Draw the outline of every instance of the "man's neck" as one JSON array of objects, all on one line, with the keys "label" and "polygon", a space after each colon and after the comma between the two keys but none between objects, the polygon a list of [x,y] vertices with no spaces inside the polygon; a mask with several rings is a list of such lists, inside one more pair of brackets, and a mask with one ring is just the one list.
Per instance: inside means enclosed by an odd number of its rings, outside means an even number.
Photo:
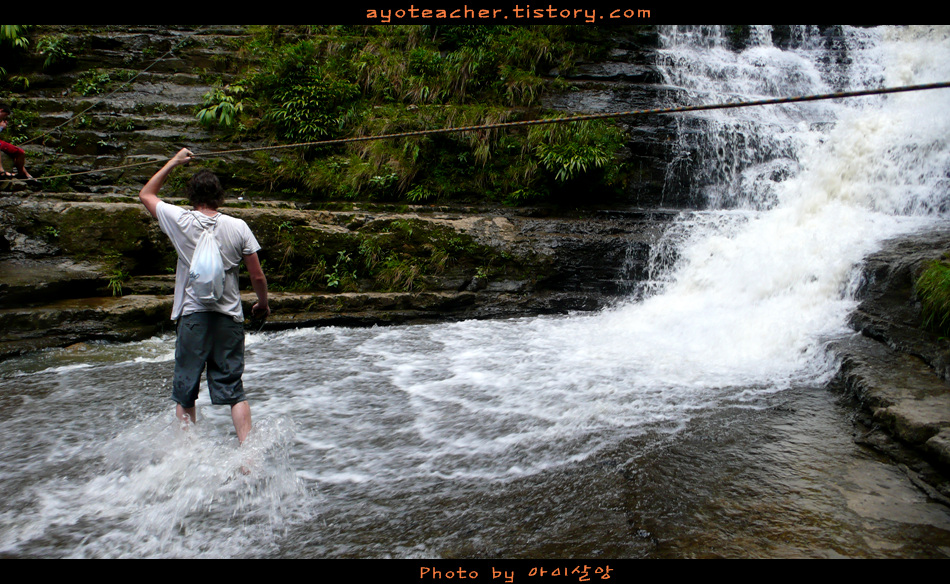
[{"label": "man's neck", "polygon": [[207,216],[212,217],[219,213],[216,208],[211,208],[203,205],[199,205],[194,207],[195,210],[204,214]]}]

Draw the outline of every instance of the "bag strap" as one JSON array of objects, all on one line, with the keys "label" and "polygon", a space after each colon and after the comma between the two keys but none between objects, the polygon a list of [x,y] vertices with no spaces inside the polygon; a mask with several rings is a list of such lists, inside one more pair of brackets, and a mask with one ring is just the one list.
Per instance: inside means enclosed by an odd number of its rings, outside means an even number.
[{"label": "bag strap", "polygon": [[[201,229],[206,231],[209,228],[206,228],[204,223],[198,218],[199,211],[191,210],[191,215],[198,224]],[[203,214],[202,215],[211,219],[211,227],[210,229],[213,233],[217,223],[218,218],[221,216],[221,213],[217,213],[214,217],[209,217]]]}]

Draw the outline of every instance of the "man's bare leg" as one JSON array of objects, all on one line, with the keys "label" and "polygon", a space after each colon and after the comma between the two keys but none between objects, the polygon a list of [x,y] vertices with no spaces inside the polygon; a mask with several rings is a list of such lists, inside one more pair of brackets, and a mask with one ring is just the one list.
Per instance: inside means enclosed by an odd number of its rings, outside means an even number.
[{"label": "man's bare leg", "polygon": [[240,443],[243,444],[251,429],[251,415],[249,405],[247,401],[243,401],[231,406],[231,410],[232,420]]},{"label": "man's bare leg", "polygon": [[[239,443],[243,444],[251,429],[251,416],[248,401],[244,401],[231,406],[231,410],[232,420],[239,439]],[[196,423],[196,407],[185,408],[179,404],[176,407],[176,416],[181,422],[188,423]]]},{"label": "man's bare leg", "polygon": [[185,426],[189,421],[193,424],[196,423],[196,407],[185,408],[180,404],[176,404],[176,416]]},{"label": "man's bare leg", "polygon": [[25,154],[19,154],[13,158],[14,165],[17,169],[19,174],[22,178],[30,179],[34,178],[27,171],[25,167]]}]

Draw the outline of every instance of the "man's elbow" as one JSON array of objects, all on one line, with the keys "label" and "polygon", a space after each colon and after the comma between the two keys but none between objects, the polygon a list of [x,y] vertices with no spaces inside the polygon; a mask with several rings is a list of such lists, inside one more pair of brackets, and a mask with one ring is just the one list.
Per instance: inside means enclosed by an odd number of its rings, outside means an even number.
[{"label": "man's elbow", "polygon": [[139,200],[150,214],[155,218],[157,215],[157,206],[159,201],[158,197],[143,190],[139,194]]}]

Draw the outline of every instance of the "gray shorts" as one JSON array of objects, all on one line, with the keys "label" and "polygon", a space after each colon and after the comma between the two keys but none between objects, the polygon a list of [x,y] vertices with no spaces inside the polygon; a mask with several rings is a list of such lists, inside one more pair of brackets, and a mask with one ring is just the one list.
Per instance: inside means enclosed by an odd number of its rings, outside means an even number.
[{"label": "gray shorts", "polygon": [[199,312],[183,316],[178,323],[172,399],[183,407],[190,408],[194,406],[198,395],[201,374],[207,365],[207,379],[212,404],[232,405],[246,400],[242,379],[244,367],[244,324],[235,321],[229,316],[214,312]]}]

